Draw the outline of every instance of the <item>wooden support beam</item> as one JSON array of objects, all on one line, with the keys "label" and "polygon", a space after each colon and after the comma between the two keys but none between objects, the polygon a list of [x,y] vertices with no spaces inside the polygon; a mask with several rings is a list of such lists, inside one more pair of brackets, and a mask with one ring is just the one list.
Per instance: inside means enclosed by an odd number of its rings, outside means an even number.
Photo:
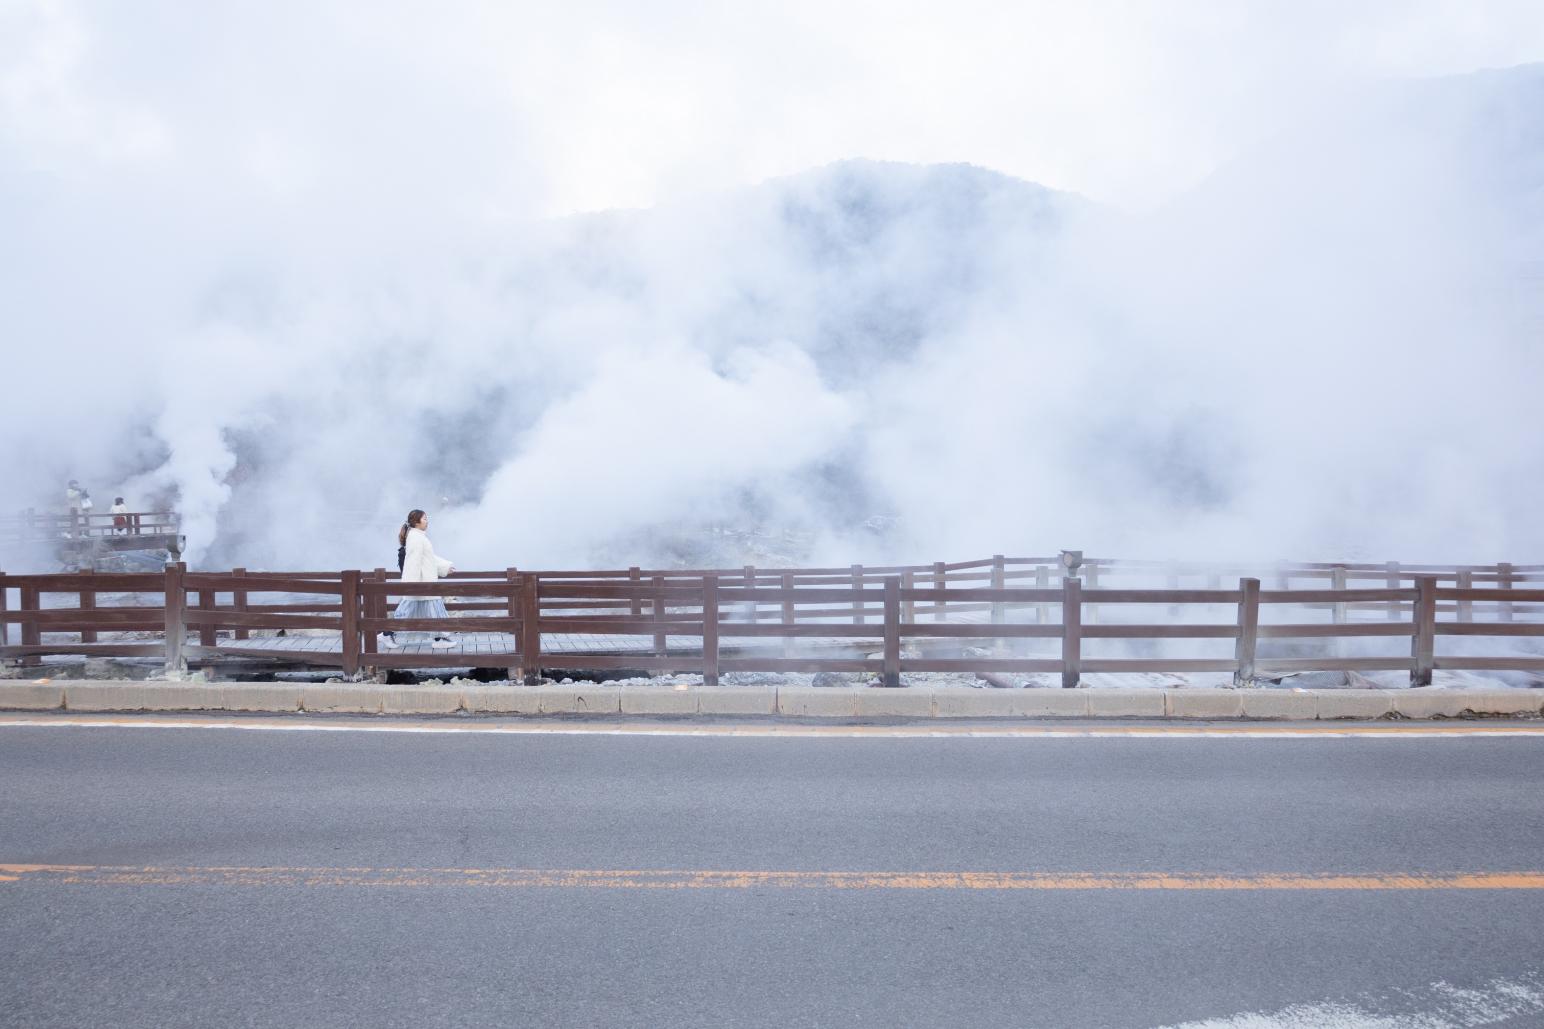
[{"label": "wooden support beam", "polygon": [[[933,570],[934,588],[940,591],[947,589],[946,570],[946,563],[941,561],[934,563]],[[939,600],[934,603],[932,610],[935,622],[941,622],[946,620],[947,604],[946,600]]]},{"label": "wooden support beam", "polygon": [[[781,604],[781,619],[784,627],[793,627],[796,623],[796,603],[792,595],[786,592]],[[794,573],[784,572],[781,576],[781,586],[783,590],[790,591],[794,589],[795,581]],[[791,657],[794,647],[794,638],[786,635],[783,639],[783,653],[785,658]]]},{"label": "wooden support beam", "polygon": [[[95,590],[89,588],[78,592],[78,606],[83,611],[95,610],[97,598]],[[80,637],[82,643],[93,643],[98,641],[98,633],[94,630],[81,630]]]},{"label": "wooden support beam", "polygon": [[[1514,571],[1512,563],[1503,562],[1497,564],[1497,588],[1503,590],[1512,590],[1514,585]],[[1514,615],[1514,610],[1512,602],[1503,602],[1498,605],[1497,612],[1497,621],[1512,622]]]},{"label": "wooden support beam", "polygon": [[[1099,579],[1099,567],[1096,561],[1086,561],[1081,566],[1083,582],[1090,589],[1098,589],[1100,584]],[[1081,612],[1080,625],[1085,621],[1090,624],[1096,623],[1098,618],[1098,605],[1090,604]]]},{"label": "wooden support beam", "polygon": [[520,609],[521,625],[519,650],[521,678],[526,685],[539,685],[541,678],[540,586],[537,574],[527,573],[522,576]]},{"label": "wooden support beam", "polygon": [[[371,631],[362,635],[362,662],[366,676],[374,678],[380,674],[380,668],[370,659],[379,652],[377,632]],[[385,620],[387,604],[384,595],[375,590],[365,595],[363,602],[365,618]],[[378,567],[363,578],[372,583],[385,583],[385,569]],[[242,593],[243,609],[245,609],[244,596]]]},{"label": "wooden support beam", "polygon": [[1234,685],[1241,687],[1254,686],[1255,674],[1255,662],[1258,631],[1260,580],[1253,578],[1240,578],[1241,597],[1238,609],[1238,621],[1239,633],[1235,647],[1236,668],[1234,674]]},{"label": "wooden support beam", "polygon": [[[1006,588],[1005,569],[1005,559],[1003,555],[993,555],[991,571],[990,588],[995,589],[1002,589]],[[1006,620],[1006,607],[1001,601],[992,603],[991,614],[991,623],[996,624],[1003,624]]]},{"label": "wooden support beam", "polygon": [[[214,623],[199,625],[199,640],[200,646],[214,648],[217,644],[217,628]],[[210,590],[199,590],[198,595],[198,605],[201,610],[212,612],[217,608],[217,592]]]},{"label": "wooden support beam", "polygon": [[9,588],[6,575],[0,571],[0,648],[9,646],[9,623],[5,616],[9,613]]},{"label": "wooden support beam", "polygon": [[361,661],[360,604],[360,586],[361,574],[359,570],[344,570],[341,579],[341,627],[342,669],[345,677],[351,679],[358,675]]},{"label": "wooden support beam", "polygon": [[[1337,566],[1331,570],[1331,589],[1339,591],[1347,590],[1347,569],[1343,566]],[[1347,606],[1345,602],[1337,602],[1332,605],[1332,623],[1337,624],[1345,624],[1347,620]]]},{"label": "wooden support beam", "polygon": [[717,575],[704,575],[703,622],[702,650],[703,654],[703,684],[707,687],[716,687],[719,682],[719,625],[718,582]]},{"label": "wooden support beam", "polygon": [[884,626],[883,649],[882,687],[897,687],[901,686],[900,675],[900,595],[901,583],[899,577],[889,576],[884,579]]},{"label": "wooden support beam", "polygon": [[1434,576],[1416,576],[1417,598],[1415,603],[1414,628],[1412,639],[1412,656],[1414,663],[1411,674],[1411,686],[1426,686],[1431,684],[1433,671],[1436,628],[1436,597],[1437,581]]},{"label": "wooden support beam", "polygon": [[1078,686],[1081,676],[1081,642],[1082,604],[1081,600],[1082,582],[1078,577],[1063,577],[1062,619],[1063,626],[1062,647],[1062,684],[1064,688],[1073,688]]},{"label": "wooden support beam", "polygon": [[164,592],[164,636],[165,674],[170,678],[180,677],[186,670],[184,655],[186,591],[184,585],[185,565],[179,561],[166,565]]},{"label": "wooden support beam", "polygon": [[[19,612],[23,615],[29,612],[35,614],[41,609],[41,592],[35,585],[19,589]],[[27,647],[36,647],[41,645],[41,632],[39,624],[35,621],[21,621],[20,636],[21,645]],[[21,663],[25,666],[41,664],[41,656],[29,654],[23,657]]]},{"label": "wooden support beam", "polygon": [[[667,619],[667,611],[666,596],[664,592],[665,580],[663,576],[656,575],[652,577],[651,617],[655,623],[664,623]],[[658,629],[653,635],[653,656],[662,658],[667,656],[668,644],[667,633]]]},{"label": "wooden support beam", "polygon": [[[248,611],[248,592],[244,590],[234,590],[232,594],[232,609],[239,614]],[[234,640],[244,640],[250,638],[250,630],[245,628],[237,628],[234,632]],[[247,573],[246,568],[233,568],[231,575],[244,578]]]},{"label": "wooden support beam", "polygon": [[[510,620],[518,621],[520,613],[521,580],[519,570],[515,567],[510,567],[505,570],[506,590],[506,599],[505,614]],[[519,666],[506,667],[506,676],[509,682],[516,683],[521,682],[521,670]],[[514,648],[519,649],[519,636],[517,631]]]}]

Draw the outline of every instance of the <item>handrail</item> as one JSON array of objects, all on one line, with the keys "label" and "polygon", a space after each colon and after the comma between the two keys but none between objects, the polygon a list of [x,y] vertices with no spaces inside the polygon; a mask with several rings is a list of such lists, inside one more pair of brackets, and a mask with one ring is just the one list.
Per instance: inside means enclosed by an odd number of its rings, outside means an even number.
[{"label": "handrail", "polygon": [[21,543],[56,542],[63,539],[176,535],[180,533],[181,525],[180,515],[172,512],[125,512],[97,511],[87,512],[39,512],[31,510],[12,515],[0,515],[0,542]]},{"label": "handrail", "polygon": [[[427,583],[403,582],[379,570],[314,573],[190,572],[178,562],[161,574],[0,575],[0,657],[32,664],[51,654],[160,654],[173,672],[188,659],[257,655],[338,667],[351,676],[363,669],[443,666],[445,656],[382,652],[376,634],[386,630],[493,633],[506,642],[474,658],[531,682],[556,658],[542,651],[542,633],[576,632],[650,637],[645,654],[563,656],[564,667],[699,670],[712,682],[722,670],[837,670],[857,663],[893,686],[904,671],[1055,671],[1072,687],[1085,671],[1232,671],[1237,684],[1249,684],[1262,672],[1377,668],[1409,671],[1413,685],[1429,683],[1434,669],[1497,668],[1544,671],[1544,656],[1489,653],[1436,654],[1437,637],[1538,639],[1544,655],[1544,621],[1516,621],[1516,615],[1544,613],[1544,588],[1521,588],[1502,578],[1495,586],[1445,586],[1436,575],[1416,576],[1413,587],[1401,585],[1350,589],[1340,573],[1331,589],[1262,589],[1259,578],[1242,577],[1235,589],[1088,586],[1079,575],[1032,587],[1006,584],[1006,559],[995,559],[985,567],[990,585],[951,585],[948,572],[878,576],[850,571],[846,584],[788,570],[673,576],[636,569],[588,578],[511,569]],[[1084,641],[1232,641],[1234,655],[1083,655]],[[401,621],[387,615],[396,598],[435,595],[450,600],[451,618]],[[254,641],[253,632],[335,632],[341,645],[301,651]],[[880,655],[799,655],[797,640],[870,641]],[[1409,657],[1346,653],[1355,640],[1408,637]],[[720,658],[720,639],[781,639],[782,652],[748,652]],[[1261,612],[1328,610],[1329,622],[1261,619]],[[671,635],[701,641],[690,655],[669,652]],[[1024,649],[1034,640],[1059,641],[1059,658]],[[77,607],[44,606],[44,596],[77,596]],[[1352,619],[1353,610],[1387,615],[1376,621]],[[1136,622],[1111,619],[1133,608],[1142,613]],[[121,637],[159,631],[159,642]],[[990,656],[964,652],[965,645],[989,648]],[[1259,641],[1297,641],[1275,643],[1260,655]]]}]

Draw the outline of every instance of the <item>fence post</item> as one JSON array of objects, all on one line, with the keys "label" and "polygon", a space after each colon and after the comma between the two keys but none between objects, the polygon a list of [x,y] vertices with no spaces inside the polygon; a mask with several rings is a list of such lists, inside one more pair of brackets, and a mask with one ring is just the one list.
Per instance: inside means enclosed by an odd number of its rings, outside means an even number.
[{"label": "fence post", "polygon": [[[1399,562],[1395,561],[1386,562],[1386,582],[1387,588],[1396,590],[1401,588],[1402,582]],[[1386,603],[1387,620],[1396,621],[1400,619],[1400,601],[1392,600]]]},{"label": "fence post", "polygon": [[[366,676],[374,680],[380,674],[380,668],[372,660],[379,652],[378,636],[382,630],[366,632],[361,628],[362,646],[361,662]],[[384,617],[384,595],[373,589],[368,591],[361,590],[361,607],[364,618],[375,619]],[[385,571],[380,567],[367,574],[362,574],[361,581],[373,585],[385,583]]]},{"label": "fence post", "polygon": [[1238,614],[1239,634],[1236,643],[1234,685],[1240,687],[1254,686],[1258,629],[1260,580],[1253,578],[1241,578],[1239,584],[1241,593]]},{"label": "fence post", "polygon": [[702,634],[703,673],[703,683],[705,687],[716,687],[719,682],[719,659],[718,646],[719,636],[718,613],[718,576],[710,574],[703,577]]},{"label": "fence post", "polygon": [[[214,648],[217,644],[216,626],[212,623],[201,623],[199,630],[199,646]],[[200,590],[198,596],[198,605],[201,611],[213,612],[217,606],[217,596],[214,591]]]},{"label": "fence post", "polygon": [[[933,569],[934,590],[942,591],[947,588],[945,562],[934,562]],[[934,602],[933,610],[934,622],[940,622],[946,621],[946,602],[943,598]]]},{"label": "fence post", "polygon": [[[96,592],[92,589],[84,589],[79,592],[78,606],[83,612],[95,610],[96,606]],[[98,632],[93,629],[82,629],[80,635],[82,643],[95,643],[98,639]],[[88,572],[83,572],[82,575],[88,575]]]},{"label": "fence post", "polygon": [[[1005,569],[1005,560],[1004,555],[993,555],[990,584],[992,589],[1001,590],[1006,588]],[[1000,601],[994,601],[991,608],[991,623],[996,624],[1003,624],[1006,620],[1006,605]]]},{"label": "fence post", "polygon": [[7,576],[0,570],[0,648],[9,647],[9,623],[6,617],[9,612],[9,588],[7,584]]},{"label": "fence post", "polygon": [[[784,593],[781,605],[782,624],[786,627],[796,625],[796,610],[795,601],[790,593],[794,588],[794,575],[790,572],[784,572],[781,576],[781,587]],[[795,637],[786,634],[783,638],[783,654],[785,658],[791,657],[795,646]]]},{"label": "fence post", "polygon": [[[19,612],[24,618],[29,612],[35,615],[41,608],[41,591],[36,587],[22,587],[19,591]],[[25,647],[41,646],[41,632],[39,624],[34,620],[23,620],[20,624],[20,644]],[[41,655],[29,654],[22,657],[21,664],[25,666],[41,664]]]},{"label": "fence post", "polygon": [[900,687],[900,578],[895,576],[889,576],[884,579],[884,627],[882,687]]},{"label": "fence post", "polygon": [[165,673],[168,678],[177,678],[185,671],[184,650],[186,597],[184,583],[185,565],[179,561],[167,565],[165,572],[164,601]]},{"label": "fence post", "polygon": [[863,592],[864,587],[863,566],[855,563],[851,568],[852,586],[855,592],[855,597],[852,604],[853,618],[853,624],[858,625],[865,624]]},{"label": "fence post", "polygon": [[1414,662],[1411,677],[1411,686],[1427,686],[1431,684],[1433,671],[1436,627],[1436,595],[1437,579],[1432,576],[1416,576],[1417,598],[1415,603],[1414,630],[1412,640],[1412,655]]},{"label": "fence post", "polygon": [[[1457,600],[1456,607],[1456,620],[1464,623],[1473,622],[1473,600]],[[1473,572],[1468,570],[1458,572],[1456,584],[1458,589],[1465,590],[1473,588]]]},{"label": "fence post", "polygon": [[1062,688],[1075,688],[1081,679],[1081,580],[1076,577],[1063,577],[1062,617],[1063,628],[1062,641]]},{"label": "fence post", "polygon": [[[657,624],[665,621],[666,615],[666,605],[664,591],[665,577],[656,575],[652,579],[653,595],[651,601],[651,613],[653,621]],[[661,658],[667,656],[668,646],[667,634],[662,630],[656,629],[653,639],[654,656]]]},{"label": "fence post", "polygon": [[[518,623],[520,608],[519,604],[521,584],[519,570],[514,567],[507,567],[505,573],[506,617],[513,623]],[[512,667],[506,667],[506,677],[512,683],[520,682],[520,669],[518,664]],[[516,644],[514,649],[518,650],[519,643],[518,624],[512,624],[509,632],[505,634]]]},{"label": "fence post", "polygon": [[524,685],[536,686],[541,682],[541,664],[540,601],[538,575],[526,572],[521,581],[520,670]]},{"label": "fence post", "polygon": [[358,675],[361,654],[360,607],[360,582],[361,574],[359,570],[343,570],[341,577],[341,632],[343,672],[346,678],[353,679]]},{"label": "fence post", "polygon": [[[1083,582],[1089,589],[1098,589],[1100,585],[1099,578],[1099,568],[1097,560],[1088,560],[1083,563],[1081,567]],[[1097,623],[1098,610],[1096,604],[1089,604],[1085,609],[1080,611],[1080,627],[1085,621],[1089,624]]]},{"label": "fence post", "polygon": [[[248,594],[246,590],[242,589],[232,592],[233,611],[237,613],[245,613],[248,609]],[[237,627],[234,631],[234,639],[241,640],[249,639],[250,634],[249,629],[242,627]],[[246,577],[246,568],[233,568],[232,573],[234,577],[242,578]]]},{"label": "fence post", "polygon": [[[1497,585],[1499,589],[1512,590],[1514,582],[1513,565],[1507,561],[1497,564]],[[1514,610],[1511,602],[1503,602],[1498,604],[1497,613],[1498,621],[1509,622],[1513,621]]]}]

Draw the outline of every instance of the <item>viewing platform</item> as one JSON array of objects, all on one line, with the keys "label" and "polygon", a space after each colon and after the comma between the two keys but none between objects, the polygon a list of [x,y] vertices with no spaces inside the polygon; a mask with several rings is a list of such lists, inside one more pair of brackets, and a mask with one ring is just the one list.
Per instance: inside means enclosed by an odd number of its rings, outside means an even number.
[{"label": "viewing platform", "polygon": [[163,552],[166,564],[180,561],[185,545],[180,516],[174,512],[74,513],[40,512],[30,509],[14,515],[0,517],[0,567],[13,567],[19,562],[28,563],[40,560],[51,560],[67,567],[93,571],[103,560],[115,555],[143,552]]}]

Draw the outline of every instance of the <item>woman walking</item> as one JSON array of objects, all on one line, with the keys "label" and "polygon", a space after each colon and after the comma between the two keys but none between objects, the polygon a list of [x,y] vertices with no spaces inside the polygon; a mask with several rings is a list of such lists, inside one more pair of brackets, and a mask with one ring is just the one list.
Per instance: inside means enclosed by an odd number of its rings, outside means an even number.
[{"label": "woman walking", "polygon": [[[427,534],[428,518],[424,511],[415,509],[409,513],[398,535],[400,551],[402,582],[431,582],[450,574],[455,569],[451,562],[437,556]],[[395,610],[394,617],[400,619],[446,619],[450,617],[443,598],[436,596],[411,596],[403,598]],[[441,632],[434,635],[431,645],[436,649],[446,649],[455,645],[449,636]],[[385,641],[388,647],[395,645],[394,634],[386,634]],[[424,634],[415,634],[414,638],[421,639]]]}]

